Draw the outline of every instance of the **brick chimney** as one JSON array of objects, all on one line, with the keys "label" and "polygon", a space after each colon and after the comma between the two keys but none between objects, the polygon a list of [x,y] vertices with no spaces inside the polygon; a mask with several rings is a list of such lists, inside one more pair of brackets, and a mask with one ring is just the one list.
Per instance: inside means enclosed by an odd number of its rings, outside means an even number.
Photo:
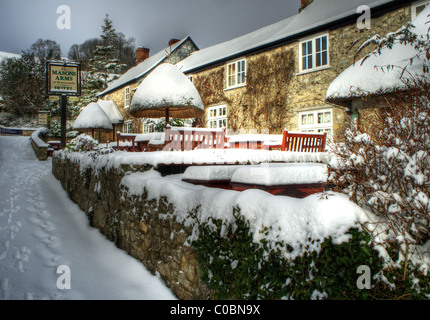
[{"label": "brick chimney", "polygon": [[136,59],[135,64],[137,65],[149,58],[150,49],[142,47],[138,47],[136,51]]},{"label": "brick chimney", "polygon": [[299,9],[299,13],[314,1],[312,0],[301,0],[301,5]]},{"label": "brick chimney", "polygon": [[172,46],[180,41],[179,39],[170,39],[168,45],[171,46]]}]

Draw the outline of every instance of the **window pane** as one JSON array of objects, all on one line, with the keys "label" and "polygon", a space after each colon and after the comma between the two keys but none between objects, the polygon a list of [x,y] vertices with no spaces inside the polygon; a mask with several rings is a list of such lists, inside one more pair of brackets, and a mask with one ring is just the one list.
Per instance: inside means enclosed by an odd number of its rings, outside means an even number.
[{"label": "window pane", "polygon": [[416,7],[416,16],[417,16],[425,9],[426,5],[427,4],[422,4],[424,5],[420,5]]},{"label": "window pane", "polygon": [[302,125],[306,125],[307,123],[307,115],[302,115],[301,125],[302,123]]},{"label": "window pane", "polygon": [[312,41],[308,41],[310,42],[307,42],[307,48],[308,54],[312,54],[313,52]]},{"label": "window pane", "polygon": [[307,55],[307,43],[302,43],[302,54],[303,56]]},{"label": "window pane", "polygon": [[302,66],[303,70],[304,70],[308,69],[307,62],[307,58],[305,57],[303,57]]},{"label": "window pane", "polygon": [[321,53],[317,53],[316,56],[316,67],[320,67],[322,64]]},{"label": "window pane", "polygon": [[321,38],[317,38],[319,39],[316,39],[316,52],[320,52],[321,50]]},{"label": "window pane", "polygon": [[325,50],[322,54],[322,60],[321,65],[328,65],[328,52],[326,51]]},{"label": "window pane", "polygon": [[314,68],[313,67],[312,55],[310,55],[309,57],[308,55],[307,68],[308,69]]},{"label": "window pane", "polygon": [[236,84],[235,75],[231,75],[230,77],[229,75],[229,86],[234,86]]},{"label": "window pane", "polygon": [[313,125],[314,123],[314,116],[313,114],[309,114],[308,117],[308,123],[306,124],[310,125]]},{"label": "window pane", "polygon": [[321,38],[322,46],[322,50],[327,50],[328,46],[327,45],[327,36],[325,36]]}]

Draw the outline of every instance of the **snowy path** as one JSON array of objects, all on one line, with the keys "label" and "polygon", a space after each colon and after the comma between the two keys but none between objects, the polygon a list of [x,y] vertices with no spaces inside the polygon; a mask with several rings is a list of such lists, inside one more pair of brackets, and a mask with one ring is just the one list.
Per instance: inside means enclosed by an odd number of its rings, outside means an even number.
[{"label": "snowy path", "polygon": [[[70,200],[60,184],[51,173],[51,162],[38,162],[27,137],[10,137],[0,136],[0,299],[14,300],[31,299],[160,299],[176,299],[170,289],[166,287],[159,277],[151,275],[141,263],[116,247],[96,229],[90,227],[84,212]],[[57,286],[57,282],[65,286],[68,282],[70,278],[70,289],[61,290]],[[71,272],[63,271],[57,273],[58,266],[67,266]]]}]

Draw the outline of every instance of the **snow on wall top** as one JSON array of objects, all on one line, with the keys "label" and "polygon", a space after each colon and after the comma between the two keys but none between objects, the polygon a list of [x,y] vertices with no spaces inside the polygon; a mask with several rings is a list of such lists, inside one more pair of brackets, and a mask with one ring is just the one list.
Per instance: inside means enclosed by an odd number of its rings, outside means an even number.
[{"label": "snow on wall top", "polygon": [[166,48],[151,56],[147,59],[140,63],[136,66],[130,69],[118,79],[109,84],[106,90],[99,94],[98,96],[101,96],[117,88],[130,82],[138,79],[144,75],[149,72],[166,58],[169,53],[174,51],[180,46],[188,39],[191,38],[188,36],[170,47],[166,47]]},{"label": "snow on wall top", "polygon": [[[304,199],[299,199],[283,196],[274,196],[264,191],[252,189],[241,192],[194,185],[169,177],[161,177],[160,173],[151,170],[146,172],[133,173],[124,177],[121,182],[122,186],[126,187],[127,194],[138,196],[142,195],[146,189],[149,200],[166,197],[173,205],[176,221],[187,226],[193,224],[193,218],[190,217],[189,212],[196,211],[200,221],[207,221],[211,218],[228,222],[234,224],[233,208],[239,207],[243,216],[250,224],[250,230],[254,236],[253,242],[259,243],[262,238],[266,239],[272,247],[281,249],[286,258],[293,259],[307,251],[319,251],[323,239],[331,237],[333,242],[338,244],[349,240],[351,238],[346,233],[350,228],[358,226],[358,221],[365,220],[365,215],[362,209],[348,200],[347,196],[340,194],[332,193],[327,197],[323,197],[319,194],[312,195]],[[194,228],[187,241],[192,242],[198,235],[198,228]],[[284,242],[292,247],[292,251],[284,249],[288,246],[276,247],[276,242]],[[268,229],[267,233],[259,232]],[[318,239],[322,241],[313,241]]]},{"label": "snow on wall top", "polygon": [[110,119],[112,124],[118,124],[123,122],[123,117],[119,110],[114,101],[107,101],[99,99],[96,103],[100,106]]},{"label": "snow on wall top", "polygon": [[[327,91],[326,96],[326,100],[334,100],[354,98],[370,94],[387,93],[406,88],[404,81],[410,77],[421,77],[423,74],[423,69],[424,63],[428,63],[428,59],[418,51],[410,44],[403,44],[397,41],[391,49],[386,48],[382,49],[379,55],[375,50],[372,55],[364,61],[361,59],[343,72],[331,83]],[[430,20],[430,6],[427,6],[425,10],[412,22],[415,27],[412,31],[425,40],[429,29],[429,24],[425,23]],[[394,66],[394,68],[387,69],[387,66]],[[410,58],[414,58],[412,62]]]},{"label": "snow on wall top", "polygon": [[[298,14],[281,21],[232,40],[209,47],[193,53],[187,58],[177,64],[180,69],[185,73],[212,63],[242,54],[247,51],[255,49],[284,39],[298,37],[303,33],[328,24],[357,14],[357,8],[361,5],[366,4],[361,0],[319,0],[312,3]],[[371,9],[395,1],[385,0],[373,0],[367,4]]]},{"label": "snow on wall top", "polygon": [[83,109],[80,114],[77,118],[74,123],[74,129],[77,130],[92,129],[96,129],[113,130],[112,123],[108,116],[98,104],[93,102]]}]

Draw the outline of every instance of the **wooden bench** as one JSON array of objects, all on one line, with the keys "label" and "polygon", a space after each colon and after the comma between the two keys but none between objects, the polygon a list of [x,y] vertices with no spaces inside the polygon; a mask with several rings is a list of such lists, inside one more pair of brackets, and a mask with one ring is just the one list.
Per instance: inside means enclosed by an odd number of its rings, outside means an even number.
[{"label": "wooden bench", "polygon": [[[126,134],[119,132],[117,132],[117,150],[129,151],[133,152],[137,151],[136,145],[135,143],[136,135],[134,134]],[[121,145],[121,142],[125,142],[129,144],[131,145]]]},{"label": "wooden bench", "polygon": [[281,145],[267,145],[264,149],[269,150],[280,149],[281,151],[302,152],[324,152],[325,150],[327,135],[326,133],[292,133],[285,130],[283,134],[282,143]]},{"label": "wooden bench", "polygon": [[168,127],[165,134],[165,139],[163,147],[163,151],[189,151],[199,149],[224,149],[225,143],[225,129],[190,128],[180,127]]}]

